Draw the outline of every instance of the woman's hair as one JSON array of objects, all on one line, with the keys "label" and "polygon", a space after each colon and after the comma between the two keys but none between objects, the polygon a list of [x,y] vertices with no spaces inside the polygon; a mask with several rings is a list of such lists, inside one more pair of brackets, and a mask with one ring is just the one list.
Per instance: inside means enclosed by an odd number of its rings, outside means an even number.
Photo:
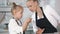
[{"label": "woman's hair", "polygon": [[[23,7],[19,5],[16,5],[14,2],[13,5],[11,9],[12,15],[13,13],[14,15],[14,10],[20,9],[21,10],[23,10]],[[17,11],[15,11],[15,12],[19,12]],[[18,7],[20,8],[17,8]]]},{"label": "woman's hair", "polygon": [[36,1],[39,5],[39,0],[27,0],[30,1],[34,1],[35,2]]}]

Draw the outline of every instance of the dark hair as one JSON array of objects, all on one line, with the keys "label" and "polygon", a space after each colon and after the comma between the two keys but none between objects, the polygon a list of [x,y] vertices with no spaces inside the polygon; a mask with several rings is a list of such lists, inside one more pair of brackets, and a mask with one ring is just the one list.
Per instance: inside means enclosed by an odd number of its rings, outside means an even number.
[{"label": "dark hair", "polygon": [[23,11],[23,7],[19,5],[15,5],[17,4],[13,2],[13,5],[11,11],[13,15],[13,10],[18,10],[16,8],[18,7],[22,9]]}]

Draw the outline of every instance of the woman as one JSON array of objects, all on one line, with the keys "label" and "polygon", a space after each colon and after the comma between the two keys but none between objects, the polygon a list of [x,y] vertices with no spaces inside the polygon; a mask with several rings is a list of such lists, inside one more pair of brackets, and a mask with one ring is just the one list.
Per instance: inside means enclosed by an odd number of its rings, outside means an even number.
[{"label": "woman", "polygon": [[[40,7],[38,1],[39,0],[28,0],[27,3],[26,3],[28,8],[33,12],[32,19],[34,21],[33,26],[34,32],[36,32],[36,34],[51,33],[53,33],[57,32],[57,29],[56,29],[58,25],[59,22],[60,24],[60,17],[54,9],[48,5],[44,6],[45,7]],[[36,24],[35,22],[36,20]]]}]

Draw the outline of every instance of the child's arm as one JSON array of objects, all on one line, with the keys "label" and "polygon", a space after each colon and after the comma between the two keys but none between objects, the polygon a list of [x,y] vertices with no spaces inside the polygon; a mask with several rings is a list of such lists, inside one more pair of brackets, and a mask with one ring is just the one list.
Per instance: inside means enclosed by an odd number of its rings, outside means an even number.
[{"label": "child's arm", "polygon": [[24,31],[28,28],[27,27],[31,21],[31,18],[27,18],[23,24],[22,27],[23,27],[23,31]]}]

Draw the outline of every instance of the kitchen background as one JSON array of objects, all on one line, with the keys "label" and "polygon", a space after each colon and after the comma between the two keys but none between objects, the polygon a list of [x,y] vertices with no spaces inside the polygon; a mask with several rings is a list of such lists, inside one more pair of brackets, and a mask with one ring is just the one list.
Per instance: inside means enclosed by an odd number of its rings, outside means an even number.
[{"label": "kitchen background", "polygon": [[[12,17],[11,12],[11,8],[12,2],[14,2],[19,5],[22,5],[24,8],[24,13],[22,14],[24,14],[22,19],[21,20],[23,23],[24,21],[27,17],[31,17],[32,13],[30,11],[26,6],[26,1],[28,0],[0,0],[0,34],[10,34],[8,32],[8,28],[7,24],[9,23],[9,19],[13,18]],[[41,6],[43,6],[48,4],[58,12],[60,16],[60,0],[46,0],[45,4],[44,3],[45,0],[39,0]],[[26,32],[26,34],[33,34],[32,25],[33,24],[29,24],[28,28]],[[60,30],[60,24],[57,29],[58,29],[59,32]],[[42,4],[43,4],[44,5],[42,5]]]}]

